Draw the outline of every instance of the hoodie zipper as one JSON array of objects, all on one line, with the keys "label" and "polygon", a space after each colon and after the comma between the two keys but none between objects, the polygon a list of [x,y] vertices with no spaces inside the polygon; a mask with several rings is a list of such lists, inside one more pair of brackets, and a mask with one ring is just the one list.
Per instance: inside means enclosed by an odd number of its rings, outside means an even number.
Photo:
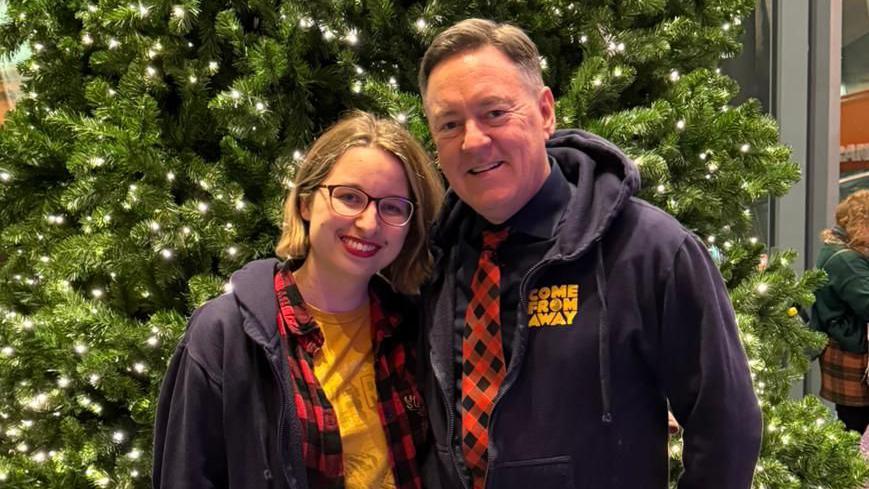
[{"label": "hoodie zipper", "polygon": [[[289,426],[285,426],[285,413],[287,405],[287,394],[284,383],[273,362],[269,360],[269,364],[275,379],[280,387],[281,393],[281,408],[279,412],[277,426],[279,427],[277,435],[278,447],[281,452],[285,449],[285,445],[283,438],[284,434],[289,428]],[[283,457],[281,457],[281,470],[289,486],[292,486],[289,475],[286,470],[286,465],[284,462]]]}]

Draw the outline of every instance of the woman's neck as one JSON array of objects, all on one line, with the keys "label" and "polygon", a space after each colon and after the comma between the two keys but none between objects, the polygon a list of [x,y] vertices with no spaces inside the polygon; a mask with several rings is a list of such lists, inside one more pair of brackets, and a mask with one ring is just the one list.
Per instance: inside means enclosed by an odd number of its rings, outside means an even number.
[{"label": "woman's neck", "polygon": [[322,311],[334,313],[352,311],[363,305],[368,299],[368,281],[362,282],[358,280],[338,279],[327,273],[322,273],[311,260],[305,260],[301,267],[293,273],[295,280],[305,302]]}]

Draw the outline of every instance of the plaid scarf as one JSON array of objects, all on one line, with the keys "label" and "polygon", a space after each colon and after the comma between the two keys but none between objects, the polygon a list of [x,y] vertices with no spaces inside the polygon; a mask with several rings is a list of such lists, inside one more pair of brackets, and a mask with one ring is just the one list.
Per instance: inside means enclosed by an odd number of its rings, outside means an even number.
[{"label": "plaid scarf", "polygon": [[[314,359],[325,341],[321,330],[305,307],[303,299],[288,267],[280,267],[274,278],[274,285],[278,303],[278,330],[289,362],[291,382],[294,387],[294,401],[303,432],[302,451],[307,470],[309,486],[315,489],[343,489],[345,485],[341,438],[335,412],[314,374]],[[399,341],[389,341],[401,321],[399,315],[385,313],[377,296],[370,290],[370,307],[378,410],[388,444],[390,465],[398,489],[421,489],[422,483],[417,457],[418,449],[424,443],[428,427],[423,403],[414,378],[415,366],[415,351]]]}]

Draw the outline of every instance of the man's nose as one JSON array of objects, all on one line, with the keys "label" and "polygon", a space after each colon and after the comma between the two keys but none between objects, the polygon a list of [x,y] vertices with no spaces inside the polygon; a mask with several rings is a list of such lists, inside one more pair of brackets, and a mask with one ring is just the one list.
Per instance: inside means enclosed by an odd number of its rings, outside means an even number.
[{"label": "man's nose", "polygon": [[462,149],[465,151],[473,151],[488,144],[491,140],[483,127],[482,127],[475,121],[472,120],[467,122],[466,121]]}]

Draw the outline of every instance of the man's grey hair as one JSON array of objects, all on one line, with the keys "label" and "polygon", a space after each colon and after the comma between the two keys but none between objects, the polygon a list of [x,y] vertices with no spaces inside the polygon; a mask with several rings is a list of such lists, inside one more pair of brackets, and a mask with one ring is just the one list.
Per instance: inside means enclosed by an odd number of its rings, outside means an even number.
[{"label": "man's grey hair", "polygon": [[459,22],[437,35],[422,58],[418,78],[420,92],[425,98],[430,74],[438,64],[455,55],[488,46],[495,47],[515,63],[532,88],[540,88],[544,86],[541,69],[539,52],[536,46],[524,31],[512,25],[484,19],[473,18]]}]

